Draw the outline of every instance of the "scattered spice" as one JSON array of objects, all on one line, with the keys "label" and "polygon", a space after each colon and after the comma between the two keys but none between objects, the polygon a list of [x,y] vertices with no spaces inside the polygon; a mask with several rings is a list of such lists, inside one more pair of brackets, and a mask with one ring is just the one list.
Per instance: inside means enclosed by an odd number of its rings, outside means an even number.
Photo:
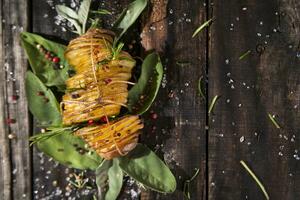
[{"label": "scattered spice", "polygon": [[57,57],[54,57],[52,60],[52,62],[57,63],[61,62],[59,61],[61,60]]},{"label": "scattered spice", "polygon": [[155,119],[159,118],[158,117],[157,113],[152,113],[151,115],[151,119],[155,120]]},{"label": "scattered spice", "polygon": [[16,123],[16,120],[15,119],[7,118],[6,120],[6,124],[8,124],[8,125]]},{"label": "scattered spice", "polygon": [[12,133],[8,135],[9,140],[10,139],[12,139],[16,138],[16,135]]}]

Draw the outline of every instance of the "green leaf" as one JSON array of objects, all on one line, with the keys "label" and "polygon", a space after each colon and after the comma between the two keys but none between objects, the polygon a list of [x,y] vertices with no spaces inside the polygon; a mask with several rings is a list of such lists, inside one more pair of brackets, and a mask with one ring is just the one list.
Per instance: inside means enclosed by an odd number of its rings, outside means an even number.
[{"label": "green leaf", "polygon": [[78,14],[72,9],[64,5],[56,5],[56,7],[55,7],[57,12],[61,17],[75,19],[73,20],[78,20]]},{"label": "green leaf", "polygon": [[138,114],[142,114],[148,110],[153,102],[154,101],[159,89],[161,82],[163,74],[163,67],[160,60],[159,55],[155,53],[150,53],[145,59],[142,65],[142,70],[141,75],[137,83],[133,86],[129,92],[128,97],[128,108],[131,113]]},{"label": "green leaf", "polygon": [[142,12],[145,8],[147,4],[148,0],[135,0],[124,10],[123,11],[120,16],[117,20],[114,25],[114,28],[120,30],[115,40],[115,43],[119,42],[118,41],[122,36],[137,19]]},{"label": "green leaf", "polygon": [[[46,86],[55,86],[62,90],[65,86],[65,80],[69,78],[67,71],[71,69],[70,68],[67,62],[64,58],[64,52],[66,47],[64,45],[50,41],[38,35],[26,32],[21,32],[21,38],[22,44],[27,54],[32,70]],[[40,52],[37,47],[37,43],[41,45],[48,51],[52,52],[56,56],[60,58],[60,65],[62,65],[65,67],[62,69],[54,69],[54,63],[45,58],[44,53]]]},{"label": "green leaf", "polygon": [[62,5],[56,5],[56,10],[58,14],[59,15],[67,20],[72,23],[72,24],[78,32],[74,32],[80,35],[84,33],[82,29],[81,24],[80,25],[78,14],[72,9],[66,6]]},{"label": "green leaf", "polygon": [[119,161],[116,159],[113,160],[105,160],[103,164],[96,170],[96,181],[98,189],[98,193],[99,199],[110,200],[116,200],[121,190],[123,183],[123,172],[119,165]]},{"label": "green leaf", "polygon": [[113,165],[109,168],[108,173],[108,191],[107,191],[105,196],[105,200],[116,200],[122,188],[123,182],[123,172],[119,165],[119,161],[116,159],[113,160]]},{"label": "green leaf", "polygon": [[29,108],[34,117],[38,120],[40,124],[45,125],[57,125],[61,124],[61,115],[59,109],[59,105],[54,95],[50,89],[46,88],[44,84],[41,82],[39,78],[30,71],[29,70],[26,74],[26,78],[25,83],[27,99]]},{"label": "green leaf", "polygon": [[156,191],[166,193],[171,193],[175,191],[176,187],[176,180],[174,176],[170,170],[158,156],[148,148],[140,144],[138,144],[136,148],[126,156],[118,158],[120,162],[120,166],[124,172],[125,172],[133,178],[144,185]]},{"label": "green leaf", "polygon": [[97,153],[92,150],[85,148],[86,143],[78,137],[73,135],[71,131],[65,131],[65,132],[54,136],[46,140],[37,143],[37,146],[40,151],[42,151],[49,156],[53,158],[60,163],[68,166],[73,168],[82,169],[88,169],[95,170],[101,163],[102,159]]},{"label": "green leaf", "polygon": [[84,0],[81,4],[79,9],[78,12],[78,19],[82,26],[82,33],[85,33],[86,31],[86,25],[88,17],[91,1],[92,0]]},{"label": "green leaf", "polygon": [[103,160],[103,161],[100,166],[96,169],[96,181],[98,192],[98,199],[104,199],[108,186],[108,171],[109,169],[112,165],[113,161],[111,160]]},{"label": "green leaf", "polygon": [[105,160],[103,164],[96,170],[96,181],[98,189],[98,193],[99,199],[110,200],[116,200],[122,188],[123,182],[123,172],[119,165],[119,160],[115,159],[113,160]]}]

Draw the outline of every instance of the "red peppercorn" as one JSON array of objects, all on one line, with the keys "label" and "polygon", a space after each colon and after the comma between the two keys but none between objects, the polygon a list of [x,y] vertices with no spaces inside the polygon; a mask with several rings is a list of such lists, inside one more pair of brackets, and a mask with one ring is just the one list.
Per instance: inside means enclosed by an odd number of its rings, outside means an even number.
[{"label": "red peppercorn", "polygon": [[45,58],[50,59],[51,58],[52,60],[52,57],[51,52],[48,51],[47,53],[46,51]]},{"label": "red peppercorn", "polygon": [[16,120],[15,119],[7,118],[6,121],[7,124],[12,124],[16,122]]},{"label": "red peppercorn", "polygon": [[92,119],[88,120],[88,124],[91,125],[95,124],[94,123],[94,120],[90,120]]},{"label": "red peppercorn", "polygon": [[61,60],[57,57],[54,57],[52,60],[52,62],[57,63]]},{"label": "red peppercorn", "polygon": [[152,113],[151,116],[152,119],[157,119],[158,117],[159,116],[155,113]]},{"label": "red peppercorn", "polygon": [[19,97],[16,95],[12,95],[12,100],[14,101],[18,100]]},{"label": "red peppercorn", "polygon": [[100,121],[104,123],[107,123],[108,120],[106,116],[104,116],[100,118]]},{"label": "red peppercorn", "polygon": [[45,95],[44,92],[40,91],[38,91],[37,94],[39,96],[44,96]]},{"label": "red peppercorn", "polygon": [[104,80],[105,84],[109,84],[112,80],[113,79],[108,78]]}]

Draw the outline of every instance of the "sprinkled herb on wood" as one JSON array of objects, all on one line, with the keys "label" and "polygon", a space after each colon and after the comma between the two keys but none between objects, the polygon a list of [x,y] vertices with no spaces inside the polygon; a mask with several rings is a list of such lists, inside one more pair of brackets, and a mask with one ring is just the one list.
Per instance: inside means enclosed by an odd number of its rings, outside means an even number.
[{"label": "sprinkled herb on wood", "polygon": [[195,30],[192,36],[193,39],[198,33],[199,33],[206,27],[208,27],[211,23],[213,19],[210,19],[205,22],[199,27]]},{"label": "sprinkled herb on wood", "polygon": [[183,192],[186,199],[190,200],[191,198],[190,189],[190,185],[192,181],[196,178],[199,173],[200,169],[197,169],[193,176],[189,179],[184,182]]},{"label": "sprinkled herb on wood", "polygon": [[212,114],[210,113],[212,112],[217,100],[219,97],[217,94],[213,99],[209,107],[208,114]]},{"label": "sprinkled herb on wood", "polygon": [[255,181],[262,191],[266,199],[269,200],[269,196],[264,186],[263,185],[253,172],[246,164],[242,159],[240,162],[240,163],[246,170],[251,176]]},{"label": "sprinkled herb on wood", "polygon": [[282,128],[280,126],[275,119],[275,117],[270,114],[268,114],[268,116],[271,121],[277,129],[278,129]]},{"label": "sprinkled herb on wood", "polygon": [[248,56],[251,52],[251,50],[249,50],[247,51],[239,57],[239,60],[241,60]]},{"label": "sprinkled herb on wood", "polygon": [[189,66],[190,64],[190,62],[186,61],[176,61],[176,65],[183,67],[185,66]]},{"label": "sprinkled herb on wood", "polygon": [[198,84],[198,88],[200,96],[205,100],[206,100],[206,98],[202,89],[204,87],[202,85],[203,77],[202,75],[199,79]]}]

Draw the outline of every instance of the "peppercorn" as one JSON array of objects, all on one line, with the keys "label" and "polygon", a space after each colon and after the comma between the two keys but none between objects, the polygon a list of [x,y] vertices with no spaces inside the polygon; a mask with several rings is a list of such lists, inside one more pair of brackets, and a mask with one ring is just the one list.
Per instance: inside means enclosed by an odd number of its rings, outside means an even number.
[{"label": "peppercorn", "polygon": [[52,62],[57,63],[59,63],[60,60],[59,57],[53,57],[52,60]]}]

